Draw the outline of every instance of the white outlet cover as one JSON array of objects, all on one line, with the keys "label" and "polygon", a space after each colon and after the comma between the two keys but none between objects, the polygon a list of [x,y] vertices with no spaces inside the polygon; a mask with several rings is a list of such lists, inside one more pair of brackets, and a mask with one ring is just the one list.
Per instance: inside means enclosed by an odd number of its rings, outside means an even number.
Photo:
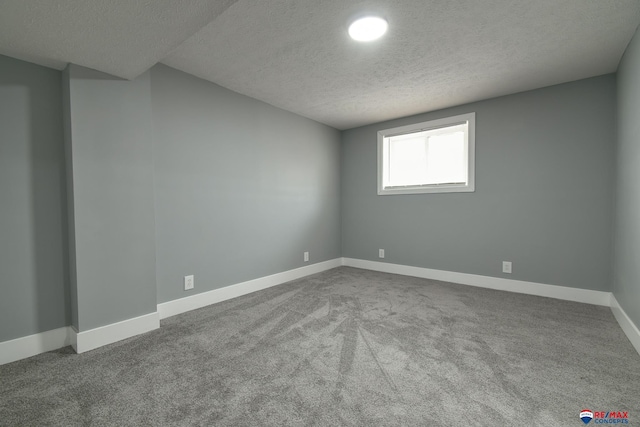
[{"label": "white outlet cover", "polygon": [[194,288],[194,275],[189,275],[184,277],[184,290],[190,290]]},{"label": "white outlet cover", "polygon": [[502,269],[503,273],[508,273],[508,274],[512,273],[512,262],[504,261],[503,262],[503,267]]},{"label": "white outlet cover", "polygon": [[304,252],[303,256],[304,258],[304,262],[308,262],[309,260],[309,252]]},{"label": "white outlet cover", "polygon": [[385,256],[385,250],[383,249],[379,249],[379,258],[384,258]]}]

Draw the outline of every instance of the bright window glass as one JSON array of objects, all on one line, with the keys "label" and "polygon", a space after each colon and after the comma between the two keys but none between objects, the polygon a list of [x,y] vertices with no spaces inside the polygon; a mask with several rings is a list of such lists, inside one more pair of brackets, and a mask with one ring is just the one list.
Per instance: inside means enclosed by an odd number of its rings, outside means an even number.
[{"label": "bright window glass", "polygon": [[386,130],[378,132],[379,157],[378,194],[406,194],[417,193],[474,191],[473,171],[475,113]]}]

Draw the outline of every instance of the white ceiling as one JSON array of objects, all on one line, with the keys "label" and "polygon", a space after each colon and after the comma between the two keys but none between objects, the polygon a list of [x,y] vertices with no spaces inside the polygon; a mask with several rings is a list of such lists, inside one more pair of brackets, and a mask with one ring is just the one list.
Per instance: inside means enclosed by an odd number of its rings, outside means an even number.
[{"label": "white ceiling", "polygon": [[[125,78],[133,78],[159,61],[246,95],[324,123],[342,129],[598,75],[615,71],[623,52],[640,22],[640,0],[274,0],[264,1],[244,0],[0,0],[0,53],[61,70],[69,61]],[[354,17],[373,11],[389,20],[389,33],[380,41],[364,44],[349,40],[346,27]]]},{"label": "white ceiling", "polygon": [[0,53],[9,56],[61,70],[70,62],[128,79],[136,77],[160,61],[168,54],[204,26],[211,22],[236,0],[11,0],[0,0]]}]

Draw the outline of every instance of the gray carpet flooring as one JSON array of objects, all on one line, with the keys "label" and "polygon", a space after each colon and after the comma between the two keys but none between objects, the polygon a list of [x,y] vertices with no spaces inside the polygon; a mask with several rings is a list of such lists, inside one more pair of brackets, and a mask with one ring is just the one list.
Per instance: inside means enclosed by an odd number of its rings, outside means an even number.
[{"label": "gray carpet flooring", "polygon": [[630,425],[640,425],[640,358],[624,335],[608,308],[342,267],[165,320],[158,330],[77,356],[68,348],[0,366],[0,426],[84,425],[109,426],[319,426],[580,425],[580,409],[629,411]]}]

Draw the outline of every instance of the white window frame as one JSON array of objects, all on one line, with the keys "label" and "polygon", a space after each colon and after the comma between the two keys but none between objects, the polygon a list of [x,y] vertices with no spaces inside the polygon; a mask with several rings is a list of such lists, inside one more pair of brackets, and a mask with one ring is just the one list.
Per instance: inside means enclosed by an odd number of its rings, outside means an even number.
[{"label": "white window frame", "polygon": [[[382,130],[377,133],[378,145],[378,195],[414,194],[433,193],[470,192],[475,192],[475,112],[465,114],[434,120]],[[468,125],[465,144],[467,163],[467,182],[458,184],[439,184],[393,187],[384,187],[384,174],[388,172],[388,155],[389,151],[387,138],[394,136],[448,127],[464,123]]]}]

